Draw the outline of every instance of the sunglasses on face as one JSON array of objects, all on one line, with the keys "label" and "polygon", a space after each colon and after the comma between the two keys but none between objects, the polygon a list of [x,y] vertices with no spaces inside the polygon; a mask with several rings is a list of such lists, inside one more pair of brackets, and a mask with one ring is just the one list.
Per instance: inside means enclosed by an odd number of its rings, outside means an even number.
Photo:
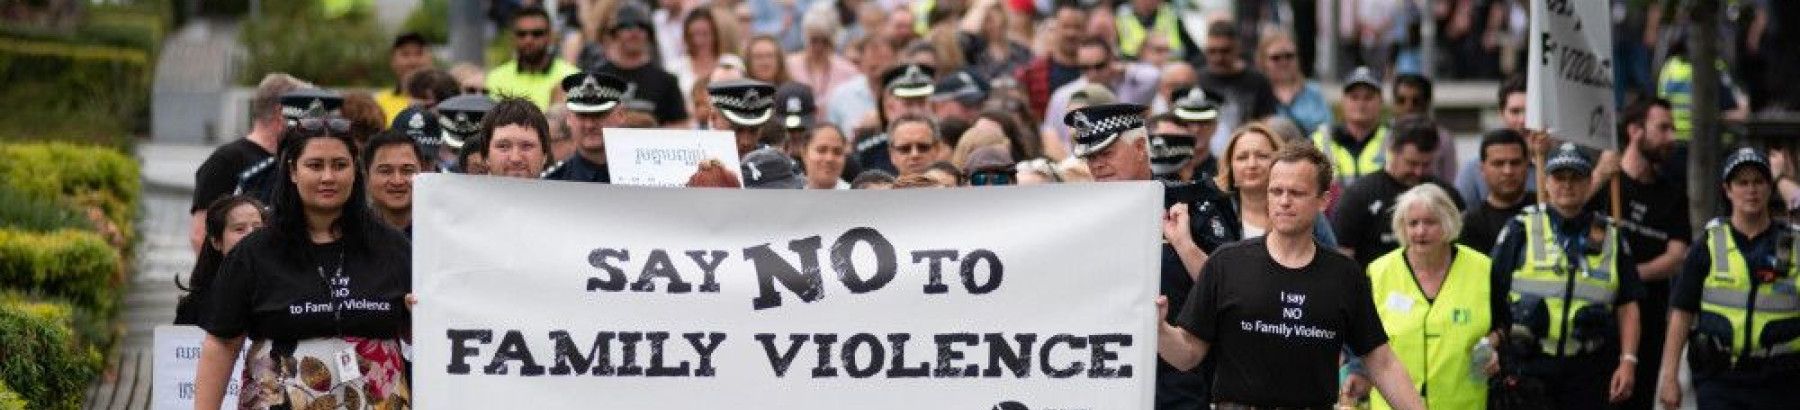
[{"label": "sunglasses on face", "polygon": [[1267,58],[1271,61],[1278,62],[1283,62],[1287,61],[1292,60],[1297,57],[1297,53],[1291,52],[1281,52],[1279,53],[1270,54]]},{"label": "sunglasses on face", "polygon": [[516,37],[523,38],[540,38],[548,35],[548,28],[544,29],[532,29],[528,30],[524,29],[515,30],[514,33]]},{"label": "sunglasses on face", "polygon": [[988,169],[978,170],[969,175],[968,180],[970,186],[992,186],[1013,185],[1014,183],[1016,170],[1008,168],[1009,169]]},{"label": "sunglasses on face", "polygon": [[352,125],[350,121],[346,119],[337,117],[314,117],[312,118],[303,118],[295,121],[293,124],[303,132],[310,134],[320,133],[328,130],[333,133],[345,133],[349,131]]},{"label": "sunglasses on face", "polygon": [[461,90],[463,94],[469,94],[484,95],[488,94],[488,89],[480,87],[465,87]]},{"label": "sunglasses on face", "polygon": [[892,149],[896,152],[904,155],[921,154],[928,152],[932,149],[933,145],[925,143],[915,143],[917,144],[895,145]]}]

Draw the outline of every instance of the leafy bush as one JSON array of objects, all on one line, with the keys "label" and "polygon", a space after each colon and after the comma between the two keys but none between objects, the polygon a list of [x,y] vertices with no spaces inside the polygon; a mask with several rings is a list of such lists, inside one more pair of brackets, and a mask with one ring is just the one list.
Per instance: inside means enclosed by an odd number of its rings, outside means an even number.
[{"label": "leafy bush", "polygon": [[387,49],[390,43],[369,13],[357,9],[336,17],[326,17],[316,1],[263,2],[262,20],[243,26],[239,40],[247,52],[238,74],[241,82],[250,85],[269,72],[284,72],[317,84],[335,86],[372,86],[394,82],[387,66]]},{"label": "leafy bush", "polygon": [[73,341],[84,352],[91,352],[97,355],[110,351],[120,329],[112,323],[111,317],[99,313],[91,308],[80,306],[65,299],[30,295],[19,291],[0,291],[0,306],[8,306],[16,310],[30,314],[34,317],[52,321],[69,330]]},{"label": "leafy bush", "polygon": [[3,380],[0,380],[0,410],[22,410],[27,408],[27,404],[19,394],[13,391],[5,384]]},{"label": "leafy bush", "polygon": [[77,209],[93,206],[99,207],[111,223],[129,237],[133,231],[131,227],[137,215],[141,185],[138,166],[135,160],[118,151],[109,148],[53,142],[26,144],[0,144],[0,182],[28,196],[42,200],[66,201]]},{"label": "leafy bush", "polygon": [[97,233],[75,230],[63,230],[47,234],[40,234],[0,228],[0,288],[16,289],[31,293],[65,298],[82,306],[90,307],[103,314],[112,312],[117,300],[117,284],[122,281],[120,256]]},{"label": "leafy bush", "polygon": [[401,27],[403,32],[416,32],[426,38],[428,42],[435,44],[443,44],[448,41],[449,31],[449,11],[448,0],[422,0],[419,4],[406,19]]},{"label": "leafy bush", "polygon": [[11,228],[41,233],[64,229],[74,229],[93,230],[92,224],[71,209],[57,202],[32,197],[7,186],[0,185],[0,227]]},{"label": "leafy bush", "polygon": [[32,39],[8,35],[0,37],[0,85],[0,97],[8,101],[29,101],[0,112],[0,135],[11,137],[28,135],[65,136],[88,139],[117,137],[128,131],[147,129],[149,124],[149,103],[152,66],[149,51],[138,48],[83,44],[51,39]]},{"label": "leafy bush", "polygon": [[[0,356],[0,382],[10,386],[31,408],[60,409],[76,409],[82,404],[84,388],[100,371],[103,361],[99,352],[81,345],[53,309],[34,306],[22,306],[0,304],[0,340],[6,341],[7,354]],[[6,403],[4,395],[0,395],[0,403]]]}]

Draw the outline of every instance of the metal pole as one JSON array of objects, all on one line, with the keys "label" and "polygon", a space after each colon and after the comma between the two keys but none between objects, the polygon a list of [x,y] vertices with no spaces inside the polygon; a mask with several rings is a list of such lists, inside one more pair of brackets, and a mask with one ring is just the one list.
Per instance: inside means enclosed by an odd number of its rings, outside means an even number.
[{"label": "metal pole", "polygon": [[1338,46],[1337,25],[1338,19],[1337,14],[1339,0],[1320,0],[1315,3],[1316,9],[1315,17],[1318,21],[1315,37],[1315,48],[1314,71],[1316,79],[1331,81],[1339,79],[1335,63]]},{"label": "metal pole", "polygon": [[1715,63],[1718,59],[1718,0],[1689,0],[1691,20],[1688,40],[1689,62],[1693,68],[1692,83],[1692,132],[1689,145],[1689,173],[1688,184],[1690,207],[1690,220],[1694,226],[1699,226],[1717,212],[1717,186],[1720,158],[1723,152],[1720,130],[1720,73]]},{"label": "metal pole", "polygon": [[451,51],[450,57],[453,63],[470,63],[478,66],[484,66],[484,37],[482,21],[482,9],[480,0],[451,0],[449,6],[450,33],[449,44]]}]

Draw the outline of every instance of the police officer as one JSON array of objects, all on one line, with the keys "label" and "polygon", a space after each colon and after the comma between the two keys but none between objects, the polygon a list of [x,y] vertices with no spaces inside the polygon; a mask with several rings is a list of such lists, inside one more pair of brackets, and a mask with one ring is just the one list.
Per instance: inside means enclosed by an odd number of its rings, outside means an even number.
[{"label": "police officer", "polygon": [[[1191,135],[1210,138],[1216,133],[1219,114],[1219,106],[1223,103],[1219,94],[1207,91],[1199,86],[1194,86],[1189,88],[1175,91],[1171,97],[1170,112]],[[1192,147],[1192,157],[1199,162],[1191,175],[1193,180],[1206,179],[1219,174],[1217,157],[1211,152],[1211,143],[1199,143]]]},{"label": "police officer", "polygon": [[562,80],[561,88],[566,97],[564,105],[569,113],[564,119],[577,147],[575,154],[552,165],[543,172],[542,179],[567,181],[610,183],[610,174],[606,159],[604,128],[619,126],[621,121],[621,100],[629,87],[627,82],[610,74],[591,72],[584,72],[568,76]]},{"label": "police officer", "polygon": [[1543,382],[1549,399],[1563,409],[1596,409],[1628,399],[1634,383],[1639,325],[1637,300],[1643,291],[1635,267],[1623,253],[1617,227],[1609,220],[1584,209],[1591,189],[1593,162],[1574,145],[1566,143],[1552,151],[1546,164],[1548,203],[1525,210],[1505,227],[1493,255],[1492,276],[1495,281],[1492,306],[1496,327],[1505,337],[1502,351],[1511,374]]},{"label": "police officer", "polygon": [[929,104],[929,98],[935,91],[935,70],[931,66],[915,63],[907,63],[890,68],[882,73],[883,92],[879,95],[876,109],[878,134],[857,137],[852,156],[861,170],[879,170],[898,174],[890,156],[890,136],[885,133],[893,120],[909,114],[931,117],[933,113]]},{"label": "police officer", "polygon": [[[1162,247],[1161,294],[1169,298],[1171,306],[1183,306],[1193,286],[1194,279],[1210,252],[1223,244],[1237,239],[1238,222],[1223,194],[1203,178],[1195,182],[1165,182],[1165,192],[1164,243]],[[1146,107],[1134,104],[1107,104],[1081,108],[1067,113],[1063,122],[1072,129],[1073,154],[1088,161],[1097,181],[1147,181],[1153,178],[1144,114]],[[1209,403],[1209,366],[1204,364],[1194,372],[1181,371],[1163,362],[1158,362],[1157,408],[1199,408]]]},{"label": "police officer", "polygon": [[415,142],[427,157],[421,158],[423,171],[444,171],[440,166],[454,161],[455,155],[444,147],[441,130],[438,122],[437,115],[430,110],[419,107],[408,107],[397,114],[390,128],[401,131]]},{"label": "police officer", "polygon": [[449,149],[458,153],[457,160],[445,164],[444,168],[453,172],[470,173],[470,162],[463,158],[470,158],[469,152],[479,152],[482,144],[478,141],[481,129],[480,124],[486,113],[494,107],[495,102],[486,96],[477,94],[466,94],[450,98],[438,104],[437,109],[442,142]]},{"label": "police officer", "polygon": [[[282,94],[279,99],[280,111],[289,133],[298,132],[309,132],[307,128],[329,127],[334,124],[342,127],[334,132],[347,132],[349,123],[339,115],[344,100],[338,92],[316,88],[301,88]],[[274,207],[273,190],[281,179],[280,167],[276,163],[280,150],[287,148],[288,141],[299,139],[284,136],[278,145],[277,154],[248,167],[238,175],[238,183],[233,194],[250,196]]]},{"label": "police officer", "polygon": [[1730,204],[1730,218],[1715,218],[1707,224],[1698,246],[1691,248],[1674,286],[1660,376],[1660,399],[1667,408],[1677,408],[1682,400],[1677,378],[1677,362],[1686,346],[1698,408],[1734,408],[1757,409],[1791,408],[1800,401],[1800,391],[1794,384],[1800,377],[1800,297],[1795,296],[1800,277],[1795,264],[1800,248],[1796,246],[1800,228],[1773,219],[1771,203],[1772,182],[1770,165],[1762,154],[1751,148],[1741,148],[1726,158],[1721,187]]},{"label": "police officer", "polygon": [[738,155],[743,156],[762,146],[762,126],[774,117],[774,100],[776,89],[768,83],[747,79],[734,79],[714,82],[708,88],[709,97],[714,108],[711,120],[712,129],[731,129],[735,135]]},{"label": "police officer", "polygon": [[1149,139],[1149,148],[1150,164],[1154,178],[1160,181],[1168,181],[1172,182],[1181,181],[1181,171],[1193,162],[1198,139],[1194,135],[1183,132],[1151,133]]}]

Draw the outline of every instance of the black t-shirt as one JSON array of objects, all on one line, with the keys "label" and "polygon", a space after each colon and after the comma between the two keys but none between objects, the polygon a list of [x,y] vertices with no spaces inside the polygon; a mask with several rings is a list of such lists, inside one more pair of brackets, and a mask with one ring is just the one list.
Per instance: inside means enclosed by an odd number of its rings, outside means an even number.
[{"label": "black t-shirt", "polygon": [[[1338,235],[1340,246],[1349,247],[1354,253],[1354,258],[1363,266],[1397,248],[1399,243],[1391,228],[1391,220],[1397,196],[1413,187],[1404,185],[1382,169],[1360,178],[1345,189],[1335,204],[1331,215],[1332,227]],[[1457,192],[1453,187],[1433,177],[1427,176],[1422,183],[1435,184],[1448,193]],[[1464,206],[1457,195],[1449,195],[1460,211]]]},{"label": "black t-shirt", "polygon": [[[1623,239],[1633,256],[1630,260],[1634,263],[1647,262],[1663,254],[1669,241],[1691,241],[1692,229],[1688,222],[1689,210],[1685,184],[1666,174],[1653,178],[1653,182],[1645,184],[1622,174],[1620,179],[1622,211],[1617,222]],[[1594,196],[1605,204],[1610,204],[1605,191]]]},{"label": "black t-shirt", "polygon": [[352,247],[341,241],[325,244],[304,244],[295,249],[284,249],[277,243],[273,229],[260,230],[246,237],[231,253],[213,283],[211,305],[201,316],[200,326],[215,336],[232,337],[244,335],[257,340],[301,340],[321,337],[348,336],[375,338],[396,338],[409,326],[410,316],[403,297],[411,291],[411,256],[407,239],[398,232],[384,227],[370,229],[364,247]]},{"label": "black t-shirt", "polygon": [[587,182],[610,183],[610,168],[603,164],[595,164],[580,155],[576,154],[554,165],[552,169],[545,172],[542,179],[551,180]]},{"label": "black t-shirt", "polygon": [[1223,95],[1225,106],[1221,108],[1222,120],[1240,124],[1256,119],[1276,114],[1278,103],[1268,79],[1260,74],[1246,69],[1234,74],[1218,74],[1208,70],[1203,70],[1198,79],[1198,84],[1210,92],[1217,92]]},{"label": "black t-shirt", "polygon": [[195,183],[190,212],[197,212],[205,209],[219,198],[232,194],[238,186],[241,173],[248,168],[274,155],[249,139],[240,139],[220,146],[200,165],[195,174]]},{"label": "black t-shirt", "polygon": [[1536,194],[1531,191],[1526,191],[1519,202],[1511,206],[1503,208],[1495,208],[1485,199],[1479,202],[1479,206],[1471,207],[1463,214],[1463,226],[1458,241],[1471,248],[1486,254],[1491,254],[1500,232],[1506,225],[1510,221],[1528,206],[1535,202]]},{"label": "black t-shirt", "polygon": [[675,76],[652,63],[635,69],[627,69],[611,64],[601,64],[597,71],[616,75],[634,86],[634,97],[650,101],[656,106],[653,115],[660,124],[668,124],[688,119],[689,115],[678,80]]},{"label": "black t-shirt", "polygon": [[1300,269],[1287,268],[1273,261],[1264,238],[1260,237],[1225,245],[1210,256],[1176,323],[1211,345],[1208,355],[1217,365],[1212,394],[1215,400],[1259,406],[1328,407],[1337,401],[1339,353],[1347,346],[1357,356],[1365,355],[1388,341],[1372,301],[1369,279],[1355,262],[1329,249],[1318,248],[1312,261]]},{"label": "black t-shirt", "polygon": [[1048,59],[1049,64],[1048,77],[1049,90],[1053,91],[1079,78],[1082,74],[1082,70],[1078,67],[1060,64],[1053,58]]}]

